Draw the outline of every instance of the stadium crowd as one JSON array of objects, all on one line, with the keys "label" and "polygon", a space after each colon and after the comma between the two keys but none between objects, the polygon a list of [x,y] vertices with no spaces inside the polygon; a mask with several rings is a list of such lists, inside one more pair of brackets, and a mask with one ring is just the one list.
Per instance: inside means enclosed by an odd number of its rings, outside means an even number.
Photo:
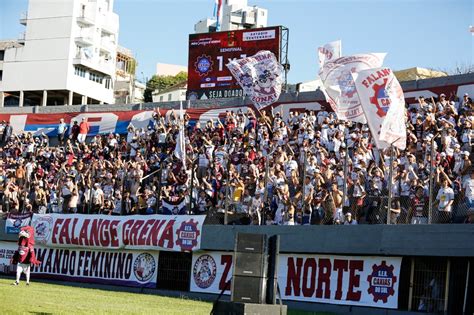
[{"label": "stadium crowd", "polygon": [[[2,212],[67,213],[85,213],[118,215],[164,213],[163,203],[178,204],[185,197],[186,213],[217,215],[224,212],[240,214],[244,224],[277,224],[281,225],[385,223],[388,211],[390,223],[427,223],[430,188],[433,197],[432,221],[436,223],[461,222],[474,223],[474,179],[472,161],[474,106],[467,94],[460,101],[442,94],[436,101],[419,98],[417,103],[407,106],[407,147],[405,151],[394,150],[392,185],[389,185],[389,170],[390,150],[379,151],[374,146],[367,125],[337,120],[334,114],[326,111],[290,112],[287,118],[279,112],[243,110],[226,112],[226,119],[204,123],[192,122],[186,114],[181,122],[177,111],[163,117],[157,110],[147,128],[137,129],[130,124],[127,135],[98,135],[85,141],[90,128],[86,119],[70,127],[63,120],[59,123],[57,145],[50,147],[50,139],[44,134],[35,137],[30,133],[14,134],[9,122],[3,122],[0,128],[3,145],[0,149],[0,204]],[[184,165],[175,153],[180,124],[184,124],[186,157]],[[389,186],[392,190],[392,202],[387,212]],[[430,187],[430,174],[434,185]]]}]

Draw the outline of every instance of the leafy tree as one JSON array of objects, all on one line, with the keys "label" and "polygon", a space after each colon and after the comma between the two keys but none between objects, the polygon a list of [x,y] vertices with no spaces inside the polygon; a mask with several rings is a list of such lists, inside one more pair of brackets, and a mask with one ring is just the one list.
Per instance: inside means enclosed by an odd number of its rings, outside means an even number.
[{"label": "leafy tree", "polygon": [[174,76],[165,76],[153,75],[150,80],[147,81],[146,85],[146,89],[144,95],[145,102],[152,102],[152,92],[155,90],[162,91],[170,87],[183,82],[187,81],[187,73],[183,71]]}]

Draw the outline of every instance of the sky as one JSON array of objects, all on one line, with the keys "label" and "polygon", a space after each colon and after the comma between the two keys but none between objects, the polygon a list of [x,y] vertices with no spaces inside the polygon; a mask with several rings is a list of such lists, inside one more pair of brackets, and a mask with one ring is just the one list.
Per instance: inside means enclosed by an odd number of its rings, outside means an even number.
[{"label": "sky", "polygon": [[[342,39],[342,55],[370,52],[388,52],[384,65],[396,70],[404,69],[416,66],[444,70],[453,70],[458,66],[474,64],[474,37],[469,32],[469,26],[474,24],[474,1],[470,0],[273,0],[249,0],[249,4],[268,9],[269,26],[282,25],[289,28],[289,59],[291,66],[288,78],[289,83],[297,83],[315,79],[318,71],[316,49],[327,42]],[[152,76],[155,72],[157,62],[187,65],[188,34],[193,32],[194,24],[199,20],[213,15],[214,0],[114,0],[114,10],[120,18],[119,44],[132,50],[138,61],[137,78],[143,80]],[[0,0],[0,39],[15,39],[26,28],[19,23],[20,14],[27,11],[28,0]]]}]

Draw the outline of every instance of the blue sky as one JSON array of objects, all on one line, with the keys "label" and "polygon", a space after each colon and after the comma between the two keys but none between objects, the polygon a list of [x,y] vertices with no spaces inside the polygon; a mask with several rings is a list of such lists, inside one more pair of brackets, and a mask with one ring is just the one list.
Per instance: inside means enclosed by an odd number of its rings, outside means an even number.
[{"label": "blue sky", "polygon": [[[474,6],[472,0],[325,0],[249,0],[249,5],[257,5],[269,10],[269,25],[284,25],[290,29],[289,57],[291,65],[289,76],[290,84],[314,79],[318,70],[316,52],[317,46],[341,38],[344,55],[367,52],[388,52],[385,65],[397,70],[416,66],[440,69],[453,69],[458,65],[474,64],[474,38],[468,31],[469,25],[474,25]],[[214,0],[115,0],[114,11],[120,15],[119,43],[133,51],[139,62],[137,78],[149,77],[154,73],[157,62],[187,65],[187,44],[188,34],[193,32],[193,26],[198,20],[212,15]],[[0,0],[0,39],[16,38],[24,28],[19,22],[20,13],[27,10],[27,0]]]}]

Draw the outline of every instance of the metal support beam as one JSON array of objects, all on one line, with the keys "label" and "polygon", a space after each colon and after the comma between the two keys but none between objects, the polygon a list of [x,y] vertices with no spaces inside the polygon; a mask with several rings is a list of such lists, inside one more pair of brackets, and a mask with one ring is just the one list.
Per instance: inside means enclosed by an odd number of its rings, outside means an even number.
[{"label": "metal support beam", "polygon": [[19,107],[23,107],[24,103],[24,92],[22,91],[18,92],[20,93],[19,96]]},{"label": "metal support beam", "polygon": [[42,106],[46,106],[47,104],[47,96],[48,98],[47,94],[48,94],[47,90],[43,90],[42,102]]}]

